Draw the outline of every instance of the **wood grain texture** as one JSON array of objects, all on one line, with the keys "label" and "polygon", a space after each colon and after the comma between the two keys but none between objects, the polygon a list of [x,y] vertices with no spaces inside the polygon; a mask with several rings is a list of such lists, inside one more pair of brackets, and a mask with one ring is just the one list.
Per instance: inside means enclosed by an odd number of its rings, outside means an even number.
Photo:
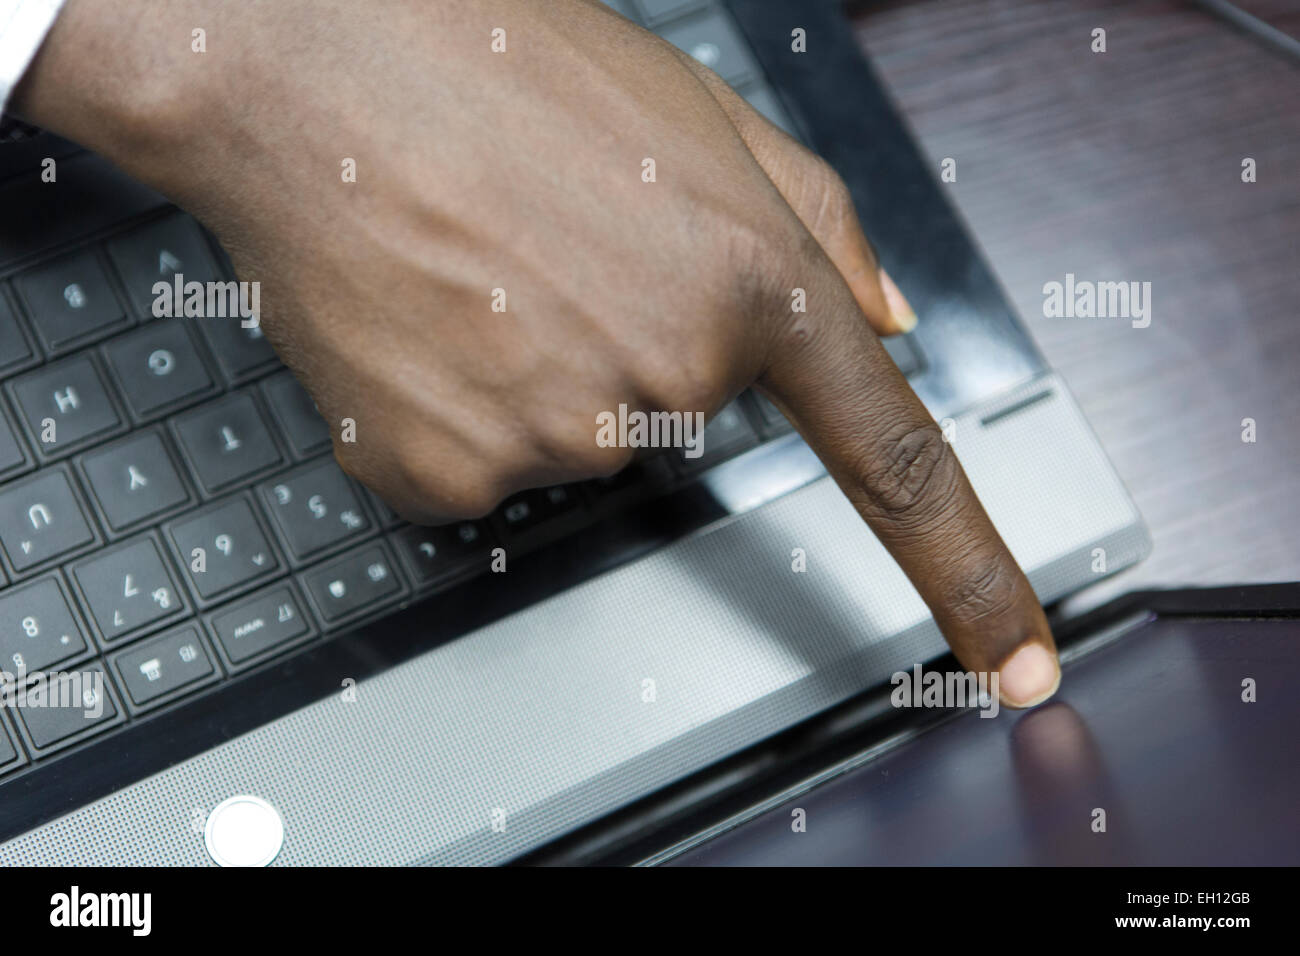
[{"label": "wood grain texture", "polygon": [[[872,5],[854,20],[860,40],[936,167],[944,156],[957,159],[957,182],[946,186],[1047,358],[1064,375],[1148,523],[1156,546],[1148,561],[1072,599],[1072,611],[1135,588],[1300,580],[1300,63],[1284,58],[1190,4],[1167,2],[1000,0],[924,0]],[[1063,280],[1067,272],[1081,279],[1152,282],[1152,322],[1145,330],[1119,319],[1044,318],[1043,283]],[[1300,36],[1300,5],[1288,0],[1249,0],[1248,9],[1294,36]],[[1090,52],[1091,30],[1106,29],[1108,52]],[[1242,158],[1257,160],[1258,182],[1241,182]],[[1258,441],[1242,442],[1242,419],[1257,421]]]}]

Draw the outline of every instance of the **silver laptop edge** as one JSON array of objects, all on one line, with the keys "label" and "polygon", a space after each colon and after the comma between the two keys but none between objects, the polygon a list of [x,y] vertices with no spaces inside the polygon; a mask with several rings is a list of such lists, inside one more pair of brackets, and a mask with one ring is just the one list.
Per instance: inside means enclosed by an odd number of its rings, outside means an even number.
[{"label": "silver laptop edge", "polygon": [[[944,651],[944,642],[920,598],[831,481],[824,478],[763,507],[696,534],[358,684],[353,694],[324,699],[0,845],[0,864],[207,865],[202,824],[209,810],[233,794],[252,793],[273,803],[284,819],[285,838],[276,864],[491,864],[511,859]],[[1044,602],[1141,559],[1151,546],[1137,512],[1059,377],[1049,373],[957,418],[954,447],[987,509]],[[806,572],[791,568],[796,547],[806,554]]]}]

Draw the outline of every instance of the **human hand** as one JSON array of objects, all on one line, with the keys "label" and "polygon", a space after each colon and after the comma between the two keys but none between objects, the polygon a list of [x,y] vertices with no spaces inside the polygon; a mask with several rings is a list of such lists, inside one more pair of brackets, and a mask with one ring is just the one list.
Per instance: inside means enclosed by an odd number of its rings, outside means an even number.
[{"label": "human hand", "polygon": [[[765,121],[707,69],[592,0],[452,0],[358,4],[337,0],[226,3],[180,0],[123,11],[107,0],[70,0],[17,97],[25,116],[94,148],[194,213],[217,234],[243,280],[260,282],[263,330],[331,423],[340,465],[409,518],[429,522],[482,515],[515,490],[611,474],[629,463],[633,450],[597,444],[597,415],[620,407],[711,414],[753,383],[786,413],[917,588],[964,667],[1001,671],[1001,696],[1014,707],[1050,695],[1059,677],[1050,629],[1032,590],[980,505],[951,449],[876,338],[908,329],[916,318],[876,264],[843,183],[822,161]],[[206,29],[209,53],[191,53],[188,38],[196,25]],[[492,30],[506,29],[506,53],[492,52]],[[357,441],[342,442],[338,423],[353,419]],[[344,159],[355,159],[355,183],[340,175]],[[806,294],[807,312],[791,310],[796,288]]]}]

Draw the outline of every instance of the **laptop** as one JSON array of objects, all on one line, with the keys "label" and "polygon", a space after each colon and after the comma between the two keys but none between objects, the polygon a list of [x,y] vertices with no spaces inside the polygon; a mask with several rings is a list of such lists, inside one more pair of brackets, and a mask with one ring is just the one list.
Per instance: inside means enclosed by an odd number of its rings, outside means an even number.
[{"label": "laptop", "polygon": [[[1300,861],[1300,830],[1295,824],[1300,792],[1295,729],[1300,721],[1300,584],[1270,585],[1130,593],[1057,629],[1064,683],[1051,702],[1030,711],[994,713],[978,704],[917,711],[897,708],[892,688],[862,695],[797,728],[737,755],[668,794],[651,797],[527,856],[525,862],[706,866],[814,866],[1291,867]],[[1110,881],[1090,877],[1065,881],[1080,925],[1130,898]],[[1242,894],[1176,894],[1177,903],[1220,915],[1245,901]],[[950,674],[956,661],[942,661],[935,669]]]},{"label": "laptop", "polygon": [[[44,135],[0,150],[0,669],[13,672],[0,713],[0,864],[498,864],[534,858],[658,795],[681,794],[738,755],[805,726],[947,649],[927,607],[775,407],[746,392],[708,424],[702,458],[666,450],[609,479],[523,492],[485,519],[429,529],[407,525],[333,463],[326,424],[258,331],[228,319],[153,319],[151,289],[157,280],[234,278],[227,257],[200,224],[78,145]],[[954,448],[990,516],[1045,604],[1141,560],[1150,547],[1141,519],[1068,390],[1035,348],[832,4],[774,0],[618,0],[609,4],[714,69],[756,108],[829,160],[847,182],[881,260],[922,318],[916,330],[885,345],[931,413],[957,436]],[[40,182],[41,160],[58,158],[58,186]],[[806,31],[808,54],[792,50],[793,28]],[[791,572],[796,549],[809,571]]]}]

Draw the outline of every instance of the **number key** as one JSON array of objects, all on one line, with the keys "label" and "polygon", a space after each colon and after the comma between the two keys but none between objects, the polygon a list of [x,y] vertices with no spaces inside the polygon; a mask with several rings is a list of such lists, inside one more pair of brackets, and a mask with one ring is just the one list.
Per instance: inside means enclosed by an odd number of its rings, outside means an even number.
[{"label": "number key", "polygon": [[[152,317],[156,298],[153,290],[156,283],[163,281],[174,287],[176,276],[182,276],[185,283],[194,282],[207,283],[219,278],[203,238],[193,220],[180,214],[153,222],[109,242],[109,253],[117,266],[135,309],[143,317]],[[169,303],[176,315],[177,302]]]},{"label": "number key", "polygon": [[321,416],[310,396],[289,370],[285,370],[263,381],[261,385],[268,404],[278,421],[284,434],[298,457],[304,458],[330,447],[331,439],[329,426]]},{"label": "number key", "polygon": [[280,453],[250,394],[242,392],[208,404],[175,420],[174,428],[187,459],[198,480],[207,492],[212,493],[259,473],[280,462]]},{"label": "number key", "polygon": [[30,747],[39,755],[68,745],[123,721],[110,685],[99,665],[91,665],[71,671],[61,671],[50,675],[41,685],[42,706],[19,706],[16,710]]},{"label": "number key", "polygon": [[294,644],[311,633],[311,629],[302,610],[295,592],[289,585],[283,585],[240,600],[213,613],[207,620],[232,669],[237,668]]},{"label": "number key", "polygon": [[89,648],[87,637],[58,576],[54,574],[11,589],[0,597],[0,669],[17,677],[47,668],[80,655]]},{"label": "number key", "polygon": [[237,316],[210,317],[197,320],[199,327],[207,341],[212,352],[231,383],[235,384],[262,368],[274,365],[278,360],[276,354],[264,335],[260,326],[244,327],[244,320]]},{"label": "number key", "polygon": [[113,656],[111,662],[129,698],[128,702],[138,708],[162,702],[217,679],[220,675],[195,624],[187,624],[161,636],[137,643]]},{"label": "number key", "polygon": [[390,536],[413,579],[420,585],[431,584],[467,573],[475,569],[484,570],[488,569],[488,556],[495,542],[485,522],[464,521],[455,525],[439,527],[406,527]]},{"label": "number key", "polygon": [[394,599],[404,591],[404,587],[394,571],[394,567],[385,547],[372,546],[345,556],[312,570],[303,576],[302,582],[326,625],[333,625]]},{"label": "number key", "polygon": [[167,409],[191,402],[215,391],[215,387],[181,319],[167,319],[113,340],[104,349],[131,410],[140,418],[147,418]]},{"label": "number key", "polygon": [[374,527],[367,516],[351,483],[333,459],[327,459],[258,486],[266,508],[272,516],[294,556],[302,560],[349,539],[363,535]]},{"label": "number key", "polygon": [[22,275],[15,280],[15,286],[27,309],[37,333],[48,350],[58,352],[113,328],[127,324],[127,317],[112,291],[103,268],[93,250],[83,250]]},{"label": "number key", "polygon": [[119,441],[85,454],[79,461],[90,490],[112,529],[118,532],[186,503],[191,498],[160,436],[154,429],[134,433]]},{"label": "number key", "polygon": [[512,534],[520,534],[573,511],[581,506],[575,487],[561,485],[521,492],[503,501],[498,510],[502,526]]},{"label": "number key", "polygon": [[0,542],[13,569],[20,573],[56,557],[70,553],[95,542],[95,535],[83,514],[81,506],[67,477],[61,469],[54,469],[12,484],[0,492]]},{"label": "number key", "polygon": [[103,551],[73,567],[71,574],[104,639],[111,642],[147,625],[155,624],[184,612],[185,604],[153,540],[147,536]]},{"label": "number key", "polygon": [[240,496],[167,525],[167,533],[196,594],[205,604],[226,593],[249,586],[279,569],[280,563],[249,502]]}]

